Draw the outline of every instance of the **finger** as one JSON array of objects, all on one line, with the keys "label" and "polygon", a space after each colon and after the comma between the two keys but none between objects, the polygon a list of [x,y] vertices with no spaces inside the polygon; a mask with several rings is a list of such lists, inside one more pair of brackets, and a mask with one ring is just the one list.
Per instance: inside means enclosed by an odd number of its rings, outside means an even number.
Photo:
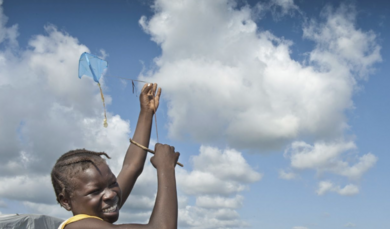
[{"label": "finger", "polygon": [[157,143],[155,145],[155,151],[157,151],[157,148],[161,146],[163,144]]},{"label": "finger", "polygon": [[154,96],[156,94],[157,84],[156,82],[155,84],[154,82],[152,92]]},{"label": "finger", "polygon": [[160,88],[158,88],[157,95],[156,96],[158,102],[161,95],[162,89]]},{"label": "finger", "polygon": [[158,88],[157,94],[154,98],[155,112],[159,106],[159,102],[161,93],[161,88]]},{"label": "finger", "polygon": [[145,84],[142,91],[140,91],[146,94],[150,94],[151,92],[150,88],[151,89],[152,88],[152,84],[148,83],[149,84]]},{"label": "finger", "polygon": [[145,90],[148,85],[148,84],[145,83],[142,89],[141,88],[141,93]]}]

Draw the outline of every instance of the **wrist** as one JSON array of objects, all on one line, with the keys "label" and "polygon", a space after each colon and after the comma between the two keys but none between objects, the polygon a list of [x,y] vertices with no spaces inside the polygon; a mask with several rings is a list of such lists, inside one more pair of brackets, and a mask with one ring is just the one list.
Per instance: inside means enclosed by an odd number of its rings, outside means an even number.
[{"label": "wrist", "polygon": [[142,108],[141,106],[140,115],[141,116],[151,117],[152,118],[154,114],[154,111],[150,109]]},{"label": "wrist", "polygon": [[171,165],[164,165],[156,167],[156,170],[159,172],[163,172],[165,173],[175,171],[175,165],[169,166]]}]

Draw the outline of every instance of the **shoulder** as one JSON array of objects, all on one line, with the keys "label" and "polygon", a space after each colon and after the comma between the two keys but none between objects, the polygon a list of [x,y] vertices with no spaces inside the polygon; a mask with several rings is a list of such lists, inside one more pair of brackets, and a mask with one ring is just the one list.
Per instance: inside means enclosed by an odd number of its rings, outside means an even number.
[{"label": "shoulder", "polygon": [[99,219],[93,218],[85,218],[78,221],[74,222],[73,222],[65,226],[64,229],[108,229],[115,228],[113,224],[103,221]]}]

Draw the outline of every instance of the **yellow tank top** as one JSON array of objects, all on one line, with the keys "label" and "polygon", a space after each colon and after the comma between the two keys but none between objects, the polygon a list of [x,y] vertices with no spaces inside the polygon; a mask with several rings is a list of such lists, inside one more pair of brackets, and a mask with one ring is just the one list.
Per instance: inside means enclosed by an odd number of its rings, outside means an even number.
[{"label": "yellow tank top", "polygon": [[64,229],[65,226],[69,224],[83,219],[90,218],[95,218],[101,220],[102,220],[101,218],[94,216],[92,216],[84,214],[79,214],[77,215],[76,215],[64,221],[58,228],[59,229]]}]

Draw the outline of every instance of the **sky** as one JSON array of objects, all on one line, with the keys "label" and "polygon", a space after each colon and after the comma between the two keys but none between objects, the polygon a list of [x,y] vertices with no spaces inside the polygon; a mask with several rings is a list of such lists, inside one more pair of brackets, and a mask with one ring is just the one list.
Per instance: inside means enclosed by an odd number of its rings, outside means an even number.
[{"label": "sky", "polygon": [[[70,150],[80,148],[106,152],[113,158],[107,162],[117,175],[135,127],[139,111],[138,93],[143,84],[137,84],[133,94],[131,81],[119,77],[157,83],[162,89],[161,103],[157,113],[158,141],[155,127],[152,134],[151,147],[157,142],[173,145],[181,154],[179,161],[184,164],[183,168],[176,167],[179,207],[179,228],[257,228],[280,229],[327,229],[331,228],[390,229],[390,185],[387,177],[390,172],[388,147],[390,123],[388,116],[390,110],[389,47],[390,5],[387,1],[283,0],[151,0],[141,1],[97,0],[93,1],[37,0],[0,0],[0,214],[26,213],[51,215],[64,219],[72,215],[57,205],[49,174],[58,156]],[[156,171],[148,160],[145,168],[127,202],[121,210],[119,223],[147,223],[154,204],[157,186]],[[79,56],[87,51],[108,61],[108,70],[101,80],[107,106],[108,128],[103,128],[103,109],[97,84],[87,77],[79,79],[77,73]]]}]

